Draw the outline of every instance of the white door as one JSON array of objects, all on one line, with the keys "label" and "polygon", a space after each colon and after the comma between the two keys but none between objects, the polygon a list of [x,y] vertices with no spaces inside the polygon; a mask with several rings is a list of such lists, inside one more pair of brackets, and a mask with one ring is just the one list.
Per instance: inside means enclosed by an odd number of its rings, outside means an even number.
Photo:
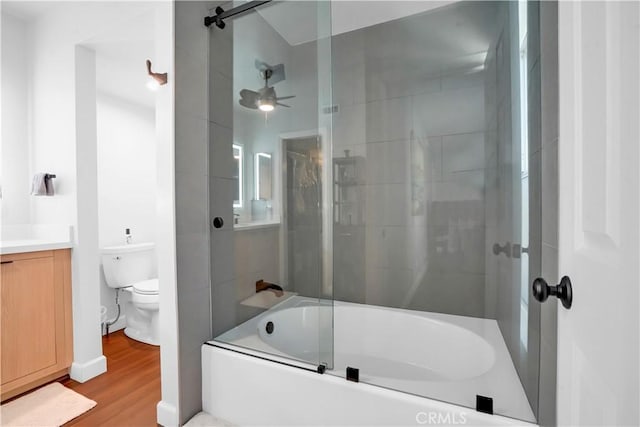
[{"label": "white door", "polygon": [[639,425],[639,307],[640,256],[639,213],[640,78],[640,2],[570,2],[559,3],[559,61],[560,111],[559,176],[560,274],[570,276],[573,286],[573,306],[569,311],[558,305],[558,342],[557,412],[559,425]]}]

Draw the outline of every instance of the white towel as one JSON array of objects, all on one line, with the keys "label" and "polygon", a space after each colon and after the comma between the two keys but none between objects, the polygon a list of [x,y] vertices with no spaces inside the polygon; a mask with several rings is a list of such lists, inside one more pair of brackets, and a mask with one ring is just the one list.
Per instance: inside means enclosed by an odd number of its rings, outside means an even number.
[{"label": "white towel", "polygon": [[53,182],[52,182],[51,178],[47,178],[48,174],[44,173],[36,173],[33,178],[31,194],[37,196],[53,196],[54,194]]}]

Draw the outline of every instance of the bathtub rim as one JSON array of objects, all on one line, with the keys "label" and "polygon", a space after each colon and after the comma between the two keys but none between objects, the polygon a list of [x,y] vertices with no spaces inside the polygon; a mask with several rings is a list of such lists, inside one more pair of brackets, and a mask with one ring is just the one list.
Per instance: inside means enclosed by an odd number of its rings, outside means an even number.
[{"label": "bathtub rim", "polygon": [[[259,388],[271,384],[275,393],[283,388],[282,384],[291,381],[317,381],[327,382],[326,387],[335,388],[335,393],[327,394],[323,397],[302,399],[301,402],[310,405],[290,405],[302,417],[309,416],[310,412],[317,410],[317,401],[333,400],[332,405],[341,399],[340,394],[357,391],[357,396],[363,398],[364,404],[369,408],[369,399],[382,398],[395,404],[409,406],[418,411],[436,411],[441,413],[464,414],[469,417],[465,424],[471,426],[512,426],[537,427],[538,424],[499,414],[488,414],[479,412],[474,409],[431,398],[366,383],[354,383],[340,377],[301,369],[287,363],[274,363],[272,358],[259,357],[208,342],[201,346],[203,382],[203,409],[209,413],[237,423],[241,421],[238,417],[246,416],[246,402],[255,402],[264,403],[264,394],[259,393]],[[379,424],[375,416],[372,421],[360,420],[356,422],[327,420],[318,419],[325,416],[331,418],[332,414],[321,411],[317,420],[304,425],[331,425],[338,426],[355,425],[403,425],[396,420]],[[290,423],[281,419],[270,421],[268,415],[254,407],[254,412],[260,413],[260,420],[253,422],[242,422],[241,425],[303,425],[299,421],[294,420]],[[311,387],[309,390],[296,389],[297,394],[320,393]],[[238,369],[234,364],[245,365],[238,370],[242,374],[242,381],[238,381],[239,375],[234,371]],[[272,380],[266,379],[269,374],[273,376]],[[251,397],[251,393],[256,393],[255,399]],[[244,383],[254,381],[250,386]],[[417,422],[410,425],[421,425]],[[348,417],[350,414],[340,414]],[[253,370],[256,375],[251,375]],[[235,387],[239,388],[236,393]]]}]

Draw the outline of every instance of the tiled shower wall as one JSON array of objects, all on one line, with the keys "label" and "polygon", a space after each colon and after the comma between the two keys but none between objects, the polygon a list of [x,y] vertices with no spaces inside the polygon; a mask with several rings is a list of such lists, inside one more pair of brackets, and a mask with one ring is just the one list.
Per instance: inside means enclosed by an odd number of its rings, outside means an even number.
[{"label": "tiled shower wall", "polygon": [[209,31],[203,24],[203,18],[209,13],[205,2],[175,2],[175,76],[168,76],[175,79],[175,164],[177,280],[178,342],[179,349],[180,420],[183,424],[201,409],[201,344],[211,338],[211,291],[209,273],[210,256],[208,139],[210,131],[208,95],[210,87],[209,70]]},{"label": "tiled shower wall", "polygon": [[419,75],[408,66],[396,66],[390,79],[388,64],[381,65],[372,54],[391,29],[380,25],[334,37],[333,68],[334,102],[339,108],[333,119],[333,158],[349,156],[360,158],[365,170],[359,188],[363,195],[360,211],[352,213],[353,217],[363,216],[361,223],[335,230],[334,244],[349,248],[335,247],[334,266],[334,297],[355,302],[481,317],[485,317],[484,211],[485,161],[484,81],[482,71],[466,69],[447,69],[435,75]]}]

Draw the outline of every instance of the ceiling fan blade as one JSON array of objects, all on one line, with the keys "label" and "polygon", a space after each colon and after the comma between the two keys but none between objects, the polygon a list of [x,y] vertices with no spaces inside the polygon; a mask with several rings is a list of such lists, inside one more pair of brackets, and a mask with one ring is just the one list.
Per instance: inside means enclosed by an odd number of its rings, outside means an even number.
[{"label": "ceiling fan blade", "polygon": [[285,107],[287,108],[291,108],[291,106],[289,105],[284,104],[277,102],[276,101],[276,105],[279,106]]},{"label": "ceiling fan blade", "polygon": [[297,96],[293,95],[291,96],[277,97],[276,100],[284,100],[294,98]]},{"label": "ceiling fan blade", "polygon": [[240,97],[248,101],[253,101],[255,102],[259,97],[260,96],[258,92],[253,91],[246,89],[242,89],[240,92]]},{"label": "ceiling fan blade", "polygon": [[252,109],[256,109],[258,108],[255,101],[251,102],[250,102],[245,99],[240,99],[238,103],[244,107]]},{"label": "ceiling fan blade", "polygon": [[239,104],[247,108],[253,109],[257,109],[257,102],[261,95],[257,92],[246,89],[242,89],[240,92],[241,99],[239,100]]}]

